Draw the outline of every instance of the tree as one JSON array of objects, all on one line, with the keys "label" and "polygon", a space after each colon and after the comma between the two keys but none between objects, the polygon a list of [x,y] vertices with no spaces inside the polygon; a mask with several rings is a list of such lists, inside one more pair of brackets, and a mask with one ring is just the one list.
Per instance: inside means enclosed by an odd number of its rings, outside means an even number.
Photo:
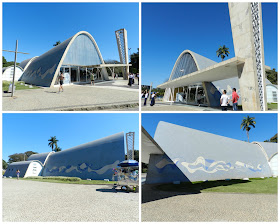
[{"label": "tree", "polygon": [[28,157],[27,158],[31,156],[33,154],[37,154],[37,152],[30,151],[26,151],[24,154]]},{"label": "tree", "polygon": [[8,166],[7,162],[6,161],[2,159],[2,169],[6,170]]},{"label": "tree", "polygon": [[56,43],[52,45],[55,46],[57,46],[62,43],[60,41],[56,41]]},{"label": "tree", "polygon": [[223,61],[225,57],[229,55],[231,53],[227,50],[229,50],[229,48],[227,48],[224,44],[222,48],[221,45],[218,50],[217,49],[216,53],[218,57],[221,57],[222,61]]},{"label": "tree", "polygon": [[277,143],[278,141],[278,134],[276,134],[268,140],[263,141],[265,142],[273,142]]},{"label": "tree", "polygon": [[249,143],[249,132],[251,129],[250,125],[251,126],[254,128],[255,128],[256,121],[253,120],[256,118],[252,117],[246,116],[248,117],[244,117],[244,119],[242,121],[241,126],[241,130],[243,127],[243,131],[246,130],[248,141]]},{"label": "tree", "polygon": [[271,69],[273,70],[266,71],[266,74],[267,78],[272,84],[277,85],[278,85],[277,74],[278,74],[275,68]]},{"label": "tree", "polygon": [[[2,58],[2,67],[8,67],[12,65],[14,65],[14,61],[7,62],[7,61],[3,55]],[[15,63],[18,65],[19,65],[19,63]]]},{"label": "tree", "polygon": [[[108,64],[121,64],[119,61],[111,59],[108,59],[103,61],[105,62],[103,63]],[[123,68],[121,67],[115,67],[114,69],[114,73],[117,73],[119,78],[120,77],[121,77],[120,73],[122,72]],[[111,69],[107,68],[106,67],[108,74],[112,74],[112,67]]]},{"label": "tree", "polygon": [[9,164],[13,162],[25,161],[24,160],[24,153],[16,153],[8,156],[9,158],[8,162]]},{"label": "tree", "polygon": [[63,149],[60,147],[56,147],[54,151],[57,152],[61,151]]},{"label": "tree", "polygon": [[17,153],[10,155],[9,156],[8,164],[12,163],[13,162],[26,161],[30,155],[35,154],[37,154],[37,152],[29,151],[24,152],[26,153]]},{"label": "tree", "polygon": [[130,72],[135,73],[139,73],[139,48],[137,48],[137,53],[134,53],[130,55],[130,64],[132,64],[132,66],[130,66]]},{"label": "tree", "polygon": [[150,91],[152,92],[156,92],[157,94],[157,96],[164,96],[165,90],[166,89],[157,88],[155,88]]},{"label": "tree", "polygon": [[2,67],[8,67],[6,66],[7,62],[7,61],[3,55],[2,58]]},{"label": "tree", "polygon": [[52,151],[56,151],[54,149],[54,145],[56,149],[57,147],[57,142],[60,141],[56,139],[56,136],[51,137],[53,136],[51,136],[49,140],[47,141],[49,141],[48,146],[50,146],[52,149]]}]

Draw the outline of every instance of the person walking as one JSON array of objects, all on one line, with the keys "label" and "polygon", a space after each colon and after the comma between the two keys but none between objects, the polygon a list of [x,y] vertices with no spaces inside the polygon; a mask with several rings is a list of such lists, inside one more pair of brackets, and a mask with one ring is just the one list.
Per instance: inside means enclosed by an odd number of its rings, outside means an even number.
[{"label": "person walking", "polygon": [[229,99],[230,100],[228,95],[225,94],[227,93],[226,90],[224,90],[222,95],[220,99],[220,103],[222,108],[222,111],[227,111],[227,107],[229,103]]},{"label": "person walking", "polygon": [[95,74],[91,73],[90,74],[91,85],[94,85],[94,75]]},{"label": "person walking", "polygon": [[144,92],[145,101],[144,99],[144,106],[146,106],[146,104],[149,94],[147,90]]},{"label": "person walking", "polygon": [[62,71],[59,76],[60,87],[59,88],[59,94],[61,89],[62,93],[63,91],[63,86],[64,76]]},{"label": "person walking", "polygon": [[18,181],[19,179],[19,177],[20,173],[19,168],[16,172],[17,178]]},{"label": "person walking", "polygon": [[154,91],[151,96],[151,102],[150,106],[156,105],[155,104],[155,100],[156,94]]},{"label": "person walking", "polygon": [[237,107],[239,96],[236,91],[236,88],[233,88],[232,91],[232,99],[233,107],[233,111],[237,111],[238,110]]}]

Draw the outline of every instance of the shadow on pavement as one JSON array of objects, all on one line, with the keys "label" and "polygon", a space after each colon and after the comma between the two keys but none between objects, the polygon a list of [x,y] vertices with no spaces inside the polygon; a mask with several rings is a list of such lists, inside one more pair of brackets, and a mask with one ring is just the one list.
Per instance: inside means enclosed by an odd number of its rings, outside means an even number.
[{"label": "shadow on pavement", "polygon": [[101,192],[106,193],[130,193],[128,192],[120,189],[108,188],[100,188],[102,189],[97,189],[95,190]]},{"label": "shadow on pavement", "polygon": [[172,191],[163,191],[158,189],[159,186],[162,186],[160,185],[149,185],[145,184],[143,185],[142,186],[142,203],[146,203],[149,202],[163,199],[175,196],[182,195],[195,194],[202,193],[199,191],[180,192]]},{"label": "shadow on pavement", "polygon": [[43,91],[46,93],[58,93],[58,91]]},{"label": "shadow on pavement", "polygon": [[218,180],[220,181],[216,181],[198,182],[197,183],[185,182],[177,185],[171,184],[173,183],[165,184],[148,185],[146,184],[142,185],[142,203],[145,203],[158,200],[175,196],[182,195],[196,194],[201,193],[201,190],[217,187],[222,186],[226,186],[250,182],[251,181],[241,180]]}]

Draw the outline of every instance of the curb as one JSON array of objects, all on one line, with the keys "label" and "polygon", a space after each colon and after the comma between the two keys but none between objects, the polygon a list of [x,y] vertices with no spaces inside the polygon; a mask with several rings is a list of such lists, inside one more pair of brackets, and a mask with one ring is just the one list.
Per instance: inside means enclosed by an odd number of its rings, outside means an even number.
[{"label": "curb", "polygon": [[93,111],[98,110],[115,109],[121,109],[137,107],[139,106],[139,103],[129,103],[125,104],[110,105],[106,106],[94,106],[80,107],[62,108],[58,108],[54,110],[58,111]]}]

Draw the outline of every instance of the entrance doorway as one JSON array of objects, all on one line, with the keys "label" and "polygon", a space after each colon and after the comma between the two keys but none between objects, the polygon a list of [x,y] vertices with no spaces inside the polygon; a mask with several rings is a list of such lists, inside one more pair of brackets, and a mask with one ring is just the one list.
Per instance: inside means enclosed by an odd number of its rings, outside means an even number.
[{"label": "entrance doorway", "polygon": [[[193,105],[200,105],[207,106],[208,103],[206,97],[205,92],[202,86],[203,85],[197,85],[187,86],[178,88],[178,91],[176,94],[175,102]],[[183,91],[179,91],[181,89],[183,89]]]}]

